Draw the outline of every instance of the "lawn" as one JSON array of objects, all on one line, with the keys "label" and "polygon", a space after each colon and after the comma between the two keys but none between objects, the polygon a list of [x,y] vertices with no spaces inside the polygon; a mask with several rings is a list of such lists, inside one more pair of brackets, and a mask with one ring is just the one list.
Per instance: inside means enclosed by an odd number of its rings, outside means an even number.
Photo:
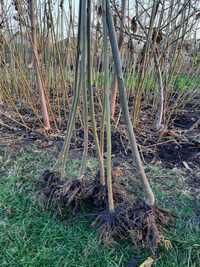
[{"label": "lawn", "polygon": [[[46,150],[39,150],[36,145],[27,145],[29,146],[18,148],[11,148],[7,146],[2,146],[0,150],[0,161],[1,165],[0,176],[0,266],[4,267],[41,267],[45,266],[52,267],[60,266],[79,267],[97,267],[139,266],[151,253],[144,248],[133,246],[130,241],[117,243],[110,246],[100,243],[97,230],[91,227],[91,219],[86,216],[84,209],[77,218],[73,218],[70,214],[64,219],[60,218],[53,210],[45,208],[40,196],[38,184],[38,180],[43,170],[49,167],[55,162],[54,151]],[[185,185],[188,183],[187,178],[187,171],[179,169],[168,169],[147,165],[145,168],[155,191],[159,205],[168,209],[177,215],[176,226],[165,230],[165,238],[171,241],[172,245],[172,249],[160,248],[160,256],[154,261],[154,266],[158,267],[196,267],[200,266],[200,218],[199,211],[200,205],[195,197]],[[68,163],[67,170],[69,175],[75,175],[77,169],[77,161],[72,160]],[[137,261],[137,265],[131,264],[127,265],[130,260]],[[90,162],[91,168],[93,168],[97,165]]]}]

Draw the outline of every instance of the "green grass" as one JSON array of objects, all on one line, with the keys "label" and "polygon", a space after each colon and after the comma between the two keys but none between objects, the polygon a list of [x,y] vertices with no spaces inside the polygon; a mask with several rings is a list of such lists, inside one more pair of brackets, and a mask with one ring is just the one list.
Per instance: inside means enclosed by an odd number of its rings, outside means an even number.
[{"label": "green grass", "polygon": [[[41,267],[45,266],[52,267],[60,266],[79,267],[116,267],[127,266],[127,262],[132,258],[137,258],[140,263],[151,254],[144,249],[135,247],[129,242],[122,242],[109,247],[99,243],[97,231],[91,227],[91,221],[81,214],[78,218],[74,219],[69,215],[67,220],[61,220],[53,211],[45,209],[40,200],[36,185],[39,176],[44,169],[52,165],[54,158],[53,154],[48,151],[37,150],[37,147],[32,146],[15,153],[12,153],[5,149],[1,150],[0,163],[1,163],[0,196],[0,266],[25,267]],[[155,266],[173,267],[171,266],[182,267],[186,266],[195,267],[200,266],[200,220],[198,223],[196,212],[199,208],[198,203],[188,195],[183,193],[181,188],[182,172],[161,170],[159,167],[147,166],[147,174],[152,177],[152,183],[160,205],[169,208],[178,215],[176,227],[168,230],[165,234],[166,238],[172,241],[173,249],[167,250],[161,247],[160,254],[160,258],[155,262]],[[66,168],[69,175],[75,175],[79,164],[78,160],[71,160]],[[96,167],[96,162],[90,161],[88,168],[92,169]]]},{"label": "green grass", "polygon": [[189,76],[191,75],[185,74],[179,74],[174,81],[175,89],[182,92],[183,91],[193,90],[197,88],[198,88],[200,80],[200,76],[199,75],[195,75],[194,77]]}]

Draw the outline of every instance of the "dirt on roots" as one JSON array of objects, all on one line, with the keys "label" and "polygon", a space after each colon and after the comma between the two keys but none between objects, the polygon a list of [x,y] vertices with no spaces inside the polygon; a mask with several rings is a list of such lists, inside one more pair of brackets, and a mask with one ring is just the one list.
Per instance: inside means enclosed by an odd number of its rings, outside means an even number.
[{"label": "dirt on roots", "polygon": [[84,179],[74,179],[66,181],[61,180],[58,173],[47,170],[43,173],[42,179],[43,187],[42,191],[48,204],[52,204],[53,207],[58,209],[60,213],[64,213],[67,207],[71,208],[76,215],[79,210],[82,203],[86,203],[90,205],[90,209],[94,212],[94,216],[92,226],[99,229],[100,238],[104,243],[108,244],[121,239],[131,239],[133,243],[143,243],[156,256],[157,248],[163,239],[162,228],[167,226],[171,222],[173,221],[173,216],[168,212],[157,207],[151,207],[143,201],[138,199],[133,202],[124,188],[114,180],[113,185],[113,195],[115,203],[115,208],[114,212],[109,212],[107,198],[107,193],[106,188],[100,185],[97,178],[93,179],[85,177]]}]

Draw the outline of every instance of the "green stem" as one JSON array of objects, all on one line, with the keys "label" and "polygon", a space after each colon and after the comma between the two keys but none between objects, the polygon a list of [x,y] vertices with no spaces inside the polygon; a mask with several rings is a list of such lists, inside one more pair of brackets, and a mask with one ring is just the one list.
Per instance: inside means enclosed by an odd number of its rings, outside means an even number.
[{"label": "green stem", "polygon": [[65,173],[65,167],[68,157],[68,156],[73,129],[74,126],[78,103],[80,95],[80,81],[78,78],[78,70],[80,62],[81,48],[80,49],[81,29],[81,15],[82,5],[82,1],[80,1],[79,8],[79,14],[78,31],[77,50],[76,64],[75,75],[75,83],[74,81],[75,92],[72,105],[70,112],[69,117],[67,128],[67,134],[64,141],[64,145],[63,150],[60,155],[55,167],[57,167],[58,171],[60,172],[62,177],[64,177]]},{"label": "green stem", "polygon": [[[103,12],[103,17],[104,41],[104,68],[105,78],[104,82],[105,102],[105,108],[106,128],[106,132],[107,150],[106,167],[107,173],[107,177],[106,182],[108,194],[108,204],[109,212],[113,213],[115,209],[114,208],[113,190],[112,185],[112,165],[111,161],[112,153],[111,148],[112,150],[111,139],[111,117],[110,100],[109,79],[109,63],[108,58],[109,60],[108,51],[108,46],[107,29],[105,12]],[[105,9],[105,1],[103,1],[104,5],[104,11]]]},{"label": "green stem", "polygon": [[100,146],[97,131],[95,115],[94,102],[94,97],[93,90],[91,84],[91,55],[90,57],[91,51],[90,52],[91,46],[91,34],[90,30],[91,24],[91,0],[87,0],[88,4],[87,11],[87,59],[88,63],[87,68],[87,83],[89,95],[90,105],[90,110],[92,126],[93,134],[96,147],[99,164],[100,176],[100,181],[101,185],[105,186],[104,162],[103,159],[103,154],[100,149]]},{"label": "green stem", "polygon": [[80,175],[80,176],[84,175],[87,163],[88,147],[88,109],[87,96],[86,77],[87,73],[86,72],[86,60],[87,48],[86,44],[87,40],[86,41],[87,31],[87,1],[83,1],[82,14],[82,41],[81,39],[82,47],[82,52],[81,63],[80,72],[82,85],[83,95],[83,113],[84,133],[84,148],[81,166]]}]

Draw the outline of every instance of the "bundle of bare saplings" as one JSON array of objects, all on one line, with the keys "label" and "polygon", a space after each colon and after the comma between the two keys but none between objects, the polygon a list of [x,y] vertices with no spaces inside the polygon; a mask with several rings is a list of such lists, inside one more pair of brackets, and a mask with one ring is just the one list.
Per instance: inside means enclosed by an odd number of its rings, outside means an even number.
[{"label": "bundle of bare saplings", "polygon": [[[101,126],[102,134],[98,134],[94,103],[94,93],[92,89],[91,72],[91,0],[86,1],[80,1],[78,27],[78,37],[74,83],[74,89],[75,91],[69,117],[64,145],[55,166],[53,170],[46,170],[43,175],[43,192],[47,201],[59,210],[62,214],[70,210],[77,213],[83,203],[87,203],[93,211],[94,219],[92,225],[100,229],[100,235],[101,239],[107,242],[124,238],[129,238],[136,242],[143,242],[155,255],[159,245],[164,239],[162,232],[162,227],[167,224],[171,218],[168,212],[157,207],[155,197],[145,172],[138,148],[129,112],[118,43],[111,9],[109,0],[102,0],[101,5],[97,8],[100,10],[99,15],[102,19],[103,31],[103,74],[104,88],[103,97],[104,101],[101,122]],[[109,49],[111,48],[117,82],[119,90],[120,106],[123,113],[123,119],[126,126],[134,163],[136,167],[138,177],[140,177],[143,190],[139,196],[132,196],[120,183],[117,177],[114,177],[112,170],[111,109],[111,91],[109,83]],[[83,115],[82,125],[84,133],[84,147],[79,177],[71,179],[65,175],[65,168],[69,155],[69,150],[77,113],[77,108],[79,103],[81,103],[81,112]],[[92,132],[99,164],[99,170],[95,177],[87,176],[88,142],[88,133],[89,123],[92,123]],[[153,14],[157,7],[155,3],[152,9]]]}]

